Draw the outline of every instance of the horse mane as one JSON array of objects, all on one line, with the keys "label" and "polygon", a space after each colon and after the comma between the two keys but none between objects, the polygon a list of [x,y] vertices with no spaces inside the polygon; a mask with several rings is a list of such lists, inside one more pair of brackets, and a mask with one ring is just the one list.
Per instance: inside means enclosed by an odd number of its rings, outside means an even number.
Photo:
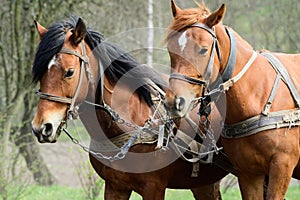
[{"label": "horse mane", "polygon": [[[121,78],[125,78],[127,83],[136,89],[139,95],[143,96],[146,101],[149,105],[152,105],[150,94],[150,87],[148,83],[149,79],[152,81],[164,90],[167,88],[167,83],[162,80],[158,72],[147,66],[141,65],[132,57],[130,55],[114,44],[104,40],[104,36],[100,33],[91,29],[88,29],[86,34],[85,41],[90,48],[91,48],[94,55],[98,60],[98,67],[102,69],[110,82],[114,84]],[[48,64],[53,57],[61,50],[65,40],[67,31],[75,29],[79,17],[75,16],[71,16],[69,20],[64,20],[54,24],[48,28],[48,31],[42,39],[37,49],[32,70],[33,78],[33,83],[36,83],[40,80],[47,69]],[[98,86],[96,97],[101,97],[102,92],[102,88]],[[101,81],[99,79],[99,85]],[[136,88],[138,84],[139,88]]]},{"label": "horse mane", "polygon": [[168,28],[167,34],[164,40],[164,43],[167,43],[169,39],[175,35],[177,33],[181,31],[187,27],[192,25],[198,22],[200,22],[210,14],[210,10],[206,7],[205,3],[202,1],[202,3],[199,3],[195,1],[195,2],[198,7],[196,8],[191,8],[185,9],[178,13],[177,14],[173,19],[173,20]]}]

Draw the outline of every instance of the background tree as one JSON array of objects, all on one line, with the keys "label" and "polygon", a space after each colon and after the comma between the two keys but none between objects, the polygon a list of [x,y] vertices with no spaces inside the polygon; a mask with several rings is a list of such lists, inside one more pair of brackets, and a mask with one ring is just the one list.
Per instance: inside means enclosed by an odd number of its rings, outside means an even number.
[{"label": "background tree", "polygon": [[38,98],[32,96],[34,89],[31,84],[31,67],[33,60],[38,38],[35,28],[33,24],[33,19],[41,19],[45,24],[49,24],[58,18],[62,18],[73,12],[73,8],[74,1],[55,1],[49,2],[22,0],[15,1],[1,1],[0,14],[1,12],[0,31],[0,73],[2,81],[0,87],[2,93],[0,93],[1,97],[0,103],[1,119],[0,139],[1,141],[0,149],[1,155],[0,180],[0,184],[3,183],[1,188],[5,188],[5,183],[7,172],[5,171],[9,154],[8,149],[10,140],[18,148],[20,153],[24,156],[28,167],[32,172],[35,180],[40,184],[45,185],[52,184],[54,180],[46,165],[44,163],[35,140],[31,134],[31,127],[30,122],[33,117],[33,111]]}]

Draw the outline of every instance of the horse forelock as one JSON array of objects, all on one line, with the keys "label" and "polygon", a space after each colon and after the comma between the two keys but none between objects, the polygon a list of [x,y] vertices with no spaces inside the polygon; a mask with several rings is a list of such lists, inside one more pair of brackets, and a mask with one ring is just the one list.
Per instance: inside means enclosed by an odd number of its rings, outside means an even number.
[{"label": "horse forelock", "polygon": [[79,17],[73,16],[68,20],[65,20],[54,24],[49,27],[47,32],[43,37],[38,45],[34,60],[32,71],[33,77],[33,82],[36,83],[41,79],[48,67],[48,65],[51,60],[61,49],[65,41],[67,31],[75,28],[78,18]]},{"label": "horse forelock", "polygon": [[164,40],[164,43],[167,43],[175,34],[192,25],[205,19],[210,13],[209,9],[205,6],[204,2],[200,3],[196,3],[198,2],[195,3],[199,6],[196,8],[192,8],[181,10],[173,19],[173,20],[168,28],[167,34]]}]

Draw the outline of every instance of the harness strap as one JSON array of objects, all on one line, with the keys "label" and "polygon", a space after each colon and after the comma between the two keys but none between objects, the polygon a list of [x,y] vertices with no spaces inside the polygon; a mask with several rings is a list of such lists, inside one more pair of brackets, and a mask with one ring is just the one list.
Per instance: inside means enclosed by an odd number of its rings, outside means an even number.
[{"label": "harness strap", "polygon": [[270,64],[271,64],[275,71],[281,75],[284,82],[285,82],[289,89],[297,105],[297,107],[300,107],[300,95],[299,95],[297,90],[293,82],[290,77],[289,73],[288,72],[281,62],[280,62],[278,58],[273,55],[272,53],[268,52],[263,52],[262,55],[266,57],[268,60]]},{"label": "harness strap", "polygon": [[221,90],[222,91],[226,91],[243,76],[251,66],[255,60],[257,56],[257,52],[255,51],[253,51],[251,58],[250,58],[242,70],[234,77],[223,83],[219,85],[219,87]]},{"label": "harness strap", "polygon": [[273,87],[267,102],[263,111],[262,112],[263,115],[268,115],[270,113],[270,109],[273,101],[275,97],[279,84],[279,83],[281,76],[280,74],[277,74]]},{"label": "harness strap", "polygon": [[294,126],[299,126],[300,124],[300,109],[297,109],[293,110],[286,110],[282,111],[272,112],[267,116],[263,115],[258,115],[237,123],[228,125],[226,124],[225,123],[221,135],[226,138],[240,138],[252,135],[262,131],[273,129],[276,129],[286,127],[290,128]]}]

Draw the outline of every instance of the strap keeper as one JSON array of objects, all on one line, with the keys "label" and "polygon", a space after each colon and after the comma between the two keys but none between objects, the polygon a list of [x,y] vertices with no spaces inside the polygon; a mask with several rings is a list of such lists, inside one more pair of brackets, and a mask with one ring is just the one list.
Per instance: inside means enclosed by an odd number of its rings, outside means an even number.
[{"label": "strap keeper", "polygon": [[272,102],[267,102],[263,111],[262,110],[262,114],[266,116],[270,113],[270,109],[272,105]]}]

